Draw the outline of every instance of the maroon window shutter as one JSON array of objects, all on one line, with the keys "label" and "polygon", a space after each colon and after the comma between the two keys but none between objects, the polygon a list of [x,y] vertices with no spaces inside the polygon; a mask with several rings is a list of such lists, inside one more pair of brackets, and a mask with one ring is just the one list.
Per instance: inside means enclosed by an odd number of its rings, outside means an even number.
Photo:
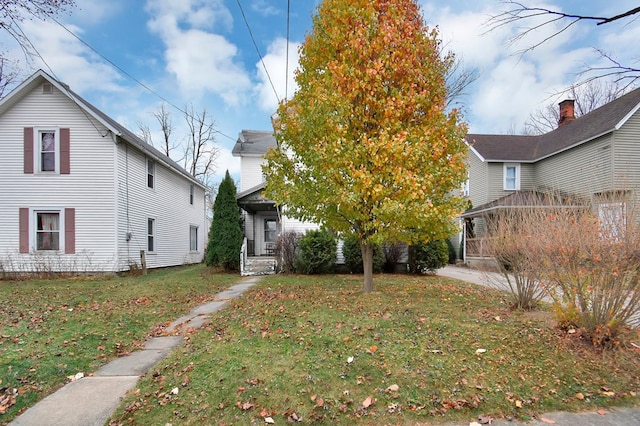
[{"label": "maroon window shutter", "polygon": [[29,253],[29,208],[19,208],[19,253]]},{"label": "maroon window shutter", "polygon": [[34,146],[33,127],[25,127],[24,130],[24,138],[23,136],[24,144],[24,174],[34,174]]},{"label": "maroon window shutter", "polygon": [[70,174],[70,128],[60,128],[60,174]]},{"label": "maroon window shutter", "polygon": [[75,254],[75,208],[65,208],[65,254]]}]

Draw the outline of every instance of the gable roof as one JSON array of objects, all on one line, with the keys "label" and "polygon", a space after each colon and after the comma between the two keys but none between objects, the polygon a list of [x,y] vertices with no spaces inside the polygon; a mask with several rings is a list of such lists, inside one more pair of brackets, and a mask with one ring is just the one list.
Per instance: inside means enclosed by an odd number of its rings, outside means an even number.
[{"label": "gable roof", "polygon": [[467,134],[466,139],[472,149],[483,161],[494,162],[514,161],[519,162],[534,162],[574,147],[609,133],[620,128],[640,107],[640,87],[592,111],[545,134],[533,136]]},{"label": "gable roof", "polygon": [[278,146],[272,131],[242,130],[239,134],[238,139],[232,150],[232,155],[237,157],[244,156],[248,156],[261,157],[272,147]]},{"label": "gable roof", "polygon": [[0,100],[0,116],[12,107],[25,96],[33,90],[41,85],[46,81],[56,87],[60,92],[64,94],[80,108],[125,142],[141,151],[155,161],[162,163],[166,166],[202,188],[206,189],[204,185],[202,184],[183,168],[170,158],[149,144],[74,92],[65,84],[55,79],[43,70],[38,70],[10,92],[7,96]]}]

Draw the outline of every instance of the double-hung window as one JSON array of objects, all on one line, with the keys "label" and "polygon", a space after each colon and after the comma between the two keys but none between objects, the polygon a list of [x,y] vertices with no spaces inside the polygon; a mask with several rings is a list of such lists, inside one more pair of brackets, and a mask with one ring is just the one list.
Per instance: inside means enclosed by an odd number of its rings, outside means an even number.
[{"label": "double-hung window", "polygon": [[51,207],[25,207],[19,209],[19,253],[44,252],[58,252],[68,254],[75,254],[75,208]]},{"label": "double-hung window", "polygon": [[155,239],[156,231],[156,222],[155,218],[147,218],[147,250],[150,254],[156,251],[156,243]]},{"label": "double-hung window", "polygon": [[24,174],[70,174],[70,128],[46,127],[26,127],[24,130]]},{"label": "double-hung window", "polygon": [[35,211],[36,227],[35,232],[35,247],[37,251],[56,251],[60,250],[61,244],[61,219],[60,211]]},{"label": "double-hung window", "polygon": [[190,251],[194,252],[198,251],[198,226],[191,225],[190,228],[190,235],[189,233],[190,241]]},{"label": "double-hung window", "polygon": [[155,186],[155,162],[151,159],[147,158],[147,187],[153,189]]},{"label": "double-hung window", "polygon": [[504,178],[503,183],[503,190],[520,190],[520,164],[512,163],[514,164],[505,163],[503,169],[503,174]]},{"label": "double-hung window", "polygon": [[627,226],[626,217],[626,204],[623,202],[606,202],[598,205],[598,216],[600,227],[600,231],[603,238],[607,238],[616,241],[620,241],[624,239]]},{"label": "double-hung window", "polygon": [[39,172],[55,172],[59,170],[59,144],[56,130],[38,130],[38,143],[39,155],[38,168]]}]

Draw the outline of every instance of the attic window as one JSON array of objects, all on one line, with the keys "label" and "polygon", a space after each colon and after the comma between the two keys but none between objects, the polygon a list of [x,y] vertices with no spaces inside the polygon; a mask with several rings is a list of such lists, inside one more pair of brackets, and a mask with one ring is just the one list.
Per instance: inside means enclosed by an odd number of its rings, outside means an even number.
[{"label": "attic window", "polygon": [[48,83],[44,83],[42,86],[42,93],[45,94],[52,94],[53,92],[53,88],[52,84]]}]

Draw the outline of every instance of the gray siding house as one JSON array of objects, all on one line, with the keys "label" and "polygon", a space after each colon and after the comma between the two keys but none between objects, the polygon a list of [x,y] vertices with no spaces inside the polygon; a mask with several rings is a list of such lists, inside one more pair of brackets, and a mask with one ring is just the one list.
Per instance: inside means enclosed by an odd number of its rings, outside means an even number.
[{"label": "gray siding house", "polygon": [[557,128],[545,134],[533,136],[507,135],[468,134],[466,140],[470,147],[468,192],[472,207],[462,215],[466,224],[465,261],[486,257],[481,242],[485,221],[493,211],[510,207],[533,197],[540,199],[540,194],[555,192],[591,200],[597,210],[599,199],[622,190],[638,199],[640,185],[640,89],[636,89],[617,99],[579,118],[575,118],[573,100],[566,100],[560,103],[560,120]]}]

